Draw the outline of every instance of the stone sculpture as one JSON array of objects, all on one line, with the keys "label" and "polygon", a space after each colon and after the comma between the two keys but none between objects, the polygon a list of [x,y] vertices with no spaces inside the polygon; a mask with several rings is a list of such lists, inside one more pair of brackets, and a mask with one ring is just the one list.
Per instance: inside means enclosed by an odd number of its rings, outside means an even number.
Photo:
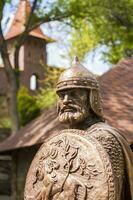
[{"label": "stone sculpture", "polygon": [[101,100],[99,89],[99,85],[94,75],[91,73],[79,63],[78,58],[76,58],[75,64],[70,68],[64,71],[62,75],[61,75],[57,84],[57,93],[59,97],[58,102],[58,107],[59,121],[68,125],[68,129],[63,130],[53,137],[44,142],[34,159],[28,173],[25,188],[25,200],[133,200],[133,156],[129,146],[119,131],[105,123],[102,111]]}]

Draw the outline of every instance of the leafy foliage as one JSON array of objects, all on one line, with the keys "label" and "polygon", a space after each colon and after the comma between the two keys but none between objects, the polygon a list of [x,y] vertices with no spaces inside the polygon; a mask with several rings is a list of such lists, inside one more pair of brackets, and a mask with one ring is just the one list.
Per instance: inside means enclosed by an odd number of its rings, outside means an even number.
[{"label": "leafy foliage", "polygon": [[71,59],[76,55],[82,60],[86,55],[89,52],[93,50],[97,47],[98,43],[98,39],[95,35],[94,32],[93,27],[89,27],[89,26],[85,21],[81,20],[78,21],[74,23],[78,23],[78,28],[76,24],[76,28],[72,30],[71,37],[70,41],[71,45],[69,53],[69,55]]},{"label": "leafy foliage", "polygon": [[59,68],[50,66],[44,66],[45,72],[45,77],[43,83],[43,87],[46,88],[55,88],[56,86],[56,84],[60,75],[64,70],[63,68]]},{"label": "leafy foliage", "polygon": [[70,54],[74,54],[79,52],[79,55],[82,59],[86,54],[86,53],[100,46],[106,46],[106,52],[103,53],[104,58],[111,63],[116,63],[120,59],[124,57],[131,57],[133,54],[133,11],[132,13],[133,7],[133,0],[122,0],[118,1],[110,0],[111,1],[105,0],[101,1],[97,0],[85,0],[83,1],[79,0],[78,2],[74,0],[70,0],[70,5],[74,7],[75,5],[77,8],[77,12],[81,13],[71,17],[71,22],[74,28],[72,32],[71,46],[71,50]]},{"label": "leafy foliage", "polygon": [[11,128],[11,121],[9,117],[3,117],[5,118],[1,118],[0,121],[0,128]]},{"label": "leafy foliage", "polygon": [[[56,0],[52,1],[47,1],[48,4],[45,5],[46,10],[44,15],[44,9],[40,7],[38,10],[37,20],[45,19],[49,21],[53,21],[55,19],[60,21],[64,21],[72,27],[71,38],[70,42],[71,44],[70,57],[73,57],[75,54],[82,58],[84,58],[87,53],[94,50],[98,47],[102,46],[106,47],[103,52],[104,59],[111,63],[116,63],[120,59],[124,57],[131,57],[133,53],[133,44],[132,40],[133,36],[133,0],[118,0],[120,1],[110,0],[111,1],[105,0],[100,1],[98,0],[67,0]],[[42,4],[42,0],[40,4]]]},{"label": "leafy foliage", "polygon": [[36,100],[38,107],[40,107],[40,109],[46,109],[55,104],[56,102],[56,93],[54,89],[53,88],[50,88],[46,89],[41,89],[39,94],[37,95]]},{"label": "leafy foliage", "polygon": [[11,121],[9,117],[9,113],[7,105],[8,101],[7,103],[7,98],[4,96],[0,95],[0,128],[11,128]]},{"label": "leafy foliage", "polygon": [[63,70],[64,69],[60,68],[48,66],[46,67],[45,65],[46,69],[46,73],[43,83],[43,90],[42,88],[37,96],[36,95],[37,105],[41,108],[39,109],[44,109],[48,108],[54,104],[56,103],[57,98],[55,90],[56,84],[58,79],[60,75]]},{"label": "leafy foliage", "polygon": [[28,92],[27,88],[23,87],[22,87],[19,92],[18,95],[18,107],[20,120],[20,124],[23,126],[29,122],[36,117],[40,113],[40,109],[36,101],[36,98],[35,97],[30,95]]}]

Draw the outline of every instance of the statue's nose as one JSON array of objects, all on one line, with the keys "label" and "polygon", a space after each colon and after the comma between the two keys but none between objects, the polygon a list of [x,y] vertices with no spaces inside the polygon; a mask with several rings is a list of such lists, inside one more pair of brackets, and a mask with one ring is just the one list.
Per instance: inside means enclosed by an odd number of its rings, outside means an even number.
[{"label": "statue's nose", "polygon": [[71,100],[69,96],[69,95],[66,94],[64,97],[63,102],[65,104],[67,104],[71,102]]}]

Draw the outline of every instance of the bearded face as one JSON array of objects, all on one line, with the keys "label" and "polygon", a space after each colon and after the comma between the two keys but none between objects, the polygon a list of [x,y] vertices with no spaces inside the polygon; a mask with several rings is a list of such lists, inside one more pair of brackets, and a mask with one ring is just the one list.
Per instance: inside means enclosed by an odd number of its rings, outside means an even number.
[{"label": "bearded face", "polygon": [[58,106],[59,121],[62,123],[65,123],[71,126],[77,125],[78,124],[84,121],[89,115],[89,108],[90,106],[88,104],[88,90],[84,89],[76,88],[72,89],[71,89],[60,91],[57,93],[59,97]]}]

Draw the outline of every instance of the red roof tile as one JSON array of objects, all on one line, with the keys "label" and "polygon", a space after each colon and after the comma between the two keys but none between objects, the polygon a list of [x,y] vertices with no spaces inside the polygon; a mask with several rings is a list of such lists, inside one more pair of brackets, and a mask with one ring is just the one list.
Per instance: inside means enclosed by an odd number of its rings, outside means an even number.
[{"label": "red roof tile", "polygon": [[[5,37],[7,40],[15,37],[19,35],[25,30],[25,26],[27,18],[27,17],[29,14],[31,10],[31,8],[30,3],[26,0],[20,0],[20,2],[18,6],[17,10],[12,23]],[[39,27],[35,29],[30,32],[29,35],[42,39],[48,42],[52,42],[55,41],[44,34],[43,33]]]},{"label": "red roof tile", "polygon": [[130,143],[133,143],[133,59],[128,59],[120,61],[116,66],[115,66],[106,73],[104,74],[100,77],[101,89],[103,101],[104,113],[105,117],[109,123],[110,124],[115,127],[121,130],[123,133],[127,138]]}]

